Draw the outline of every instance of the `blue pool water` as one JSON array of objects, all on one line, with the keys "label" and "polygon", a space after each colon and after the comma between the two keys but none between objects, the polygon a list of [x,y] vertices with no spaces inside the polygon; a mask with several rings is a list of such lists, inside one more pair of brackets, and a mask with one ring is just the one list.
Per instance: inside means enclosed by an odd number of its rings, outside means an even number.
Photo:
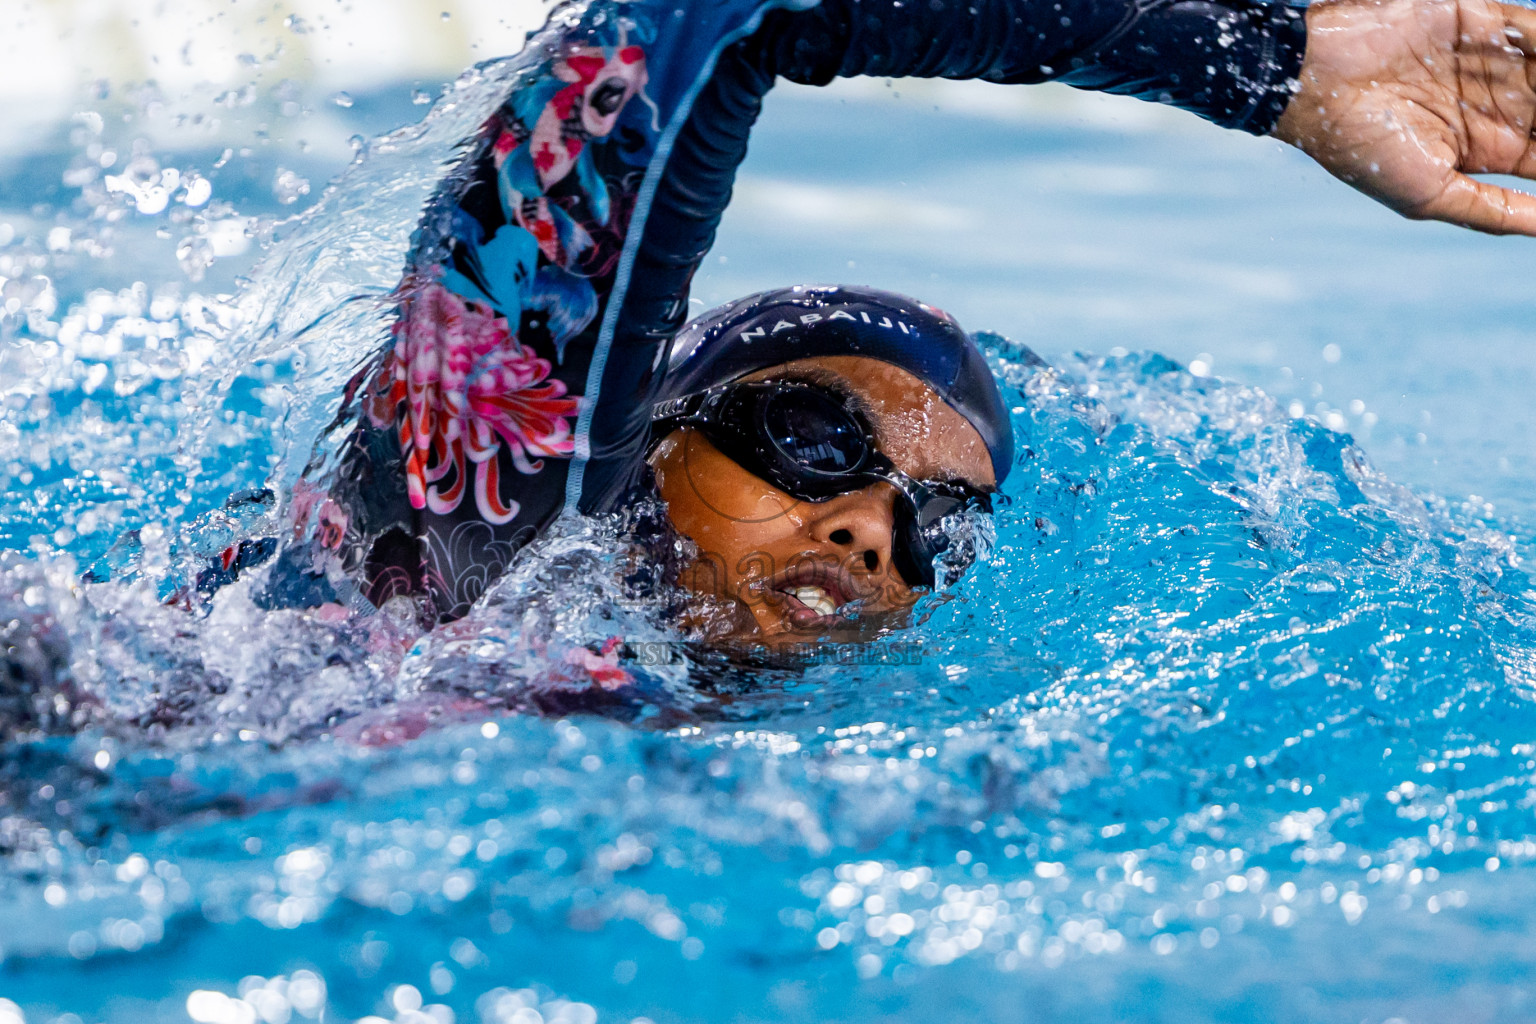
[{"label": "blue pool water", "polygon": [[[68,125],[3,166],[0,464],[11,482],[0,518],[0,620],[27,621],[103,708],[80,737],[5,745],[0,768],[0,1022],[394,1020],[401,1024],[773,1020],[1504,1021],[1534,1019],[1536,612],[1528,574],[1532,517],[1523,243],[1398,222],[1277,147],[1118,104],[1075,103],[1054,92],[1014,105],[983,89],[787,91],[773,97],[716,251],[695,292],[702,303],[794,279],[858,280],[919,294],[989,331],[1021,444],[992,555],[906,634],[800,673],[768,673],[727,699],[698,690],[688,662],[641,666],[659,698],[640,723],[504,714],[567,648],[615,634],[668,646],[673,635],[623,589],[623,547],[608,523],[574,527],[534,547],[464,624],[419,641],[257,608],[237,585],[200,621],[157,603],[159,580],[243,527],[213,511],[228,492],[292,475],[353,363],[376,343],[416,209],[455,140],[500,92],[495,67],[451,90],[425,124],[373,142],[332,193],[320,193],[339,162],[272,133],[216,167],[232,140],[153,134],[153,107]],[[370,136],[420,116],[404,88],[356,99],[347,128]],[[240,217],[271,233],[263,264],[239,246]],[[1053,369],[1029,368],[1015,343],[1046,353]]]}]

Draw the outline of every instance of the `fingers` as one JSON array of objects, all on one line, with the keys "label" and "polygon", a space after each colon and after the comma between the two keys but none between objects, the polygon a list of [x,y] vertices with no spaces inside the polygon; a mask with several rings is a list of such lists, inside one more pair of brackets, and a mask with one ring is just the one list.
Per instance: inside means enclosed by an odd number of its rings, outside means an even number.
[{"label": "fingers", "polygon": [[1433,219],[1496,235],[1516,234],[1536,237],[1536,196],[1511,189],[1504,188],[1457,174],[1438,197],[1421,207],[1405,212],[1414,219]]},{"label": "fingers", "polygon": [[1499,10],[1506,23],[1505,35],[1510,45],[1519,50],[1526,59],[1536,58],[1536,10],[1507,4],[1499,4]]}]

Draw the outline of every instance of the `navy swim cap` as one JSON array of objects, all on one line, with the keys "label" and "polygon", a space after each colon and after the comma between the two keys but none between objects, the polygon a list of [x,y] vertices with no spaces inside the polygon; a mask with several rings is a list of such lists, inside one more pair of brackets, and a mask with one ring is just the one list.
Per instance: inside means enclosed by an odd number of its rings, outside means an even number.
[{"label": "navy swim cap", "polygon": [[977,430],[988,449],[998,486],[1008,474],[1013,458],[1013,436],[1010,421],[993,375],[971,338],[947,313],[910,298],[876,289],[852,286],[799,286],[754,294],[713,310],[684,326],[673,341],[657,402],[683,397],[731,381],[751,372],[802,358],[838,355],[866,356],[899,366],[923,381]]}]

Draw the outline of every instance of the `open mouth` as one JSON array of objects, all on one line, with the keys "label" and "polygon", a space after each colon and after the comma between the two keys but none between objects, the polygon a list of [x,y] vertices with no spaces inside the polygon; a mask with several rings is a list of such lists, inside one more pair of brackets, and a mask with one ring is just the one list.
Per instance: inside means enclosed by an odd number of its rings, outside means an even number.
[{"label": "open mouth", "polygon": [[862,599],[850,573],[838,566],[806,561],[795,565],[767,581],[764,589],[775,594],[783,595],[786,618],[793,628],[808,630],[846,627],[854,624]]},{"label": "open mouth", "polygon": [[785,591],[795,601],[819,615],[826,616],[835,615],[839,606],[828,591],[818,586],[804,586]]}]

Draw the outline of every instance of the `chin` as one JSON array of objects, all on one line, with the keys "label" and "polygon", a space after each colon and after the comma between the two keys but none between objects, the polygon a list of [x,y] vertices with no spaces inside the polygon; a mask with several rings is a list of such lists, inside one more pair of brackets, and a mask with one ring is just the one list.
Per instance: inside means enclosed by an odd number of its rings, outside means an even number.
[{"label": "chin", "polygon": [[778,622],[766,629],[757,629],[731,638],[738,641],[785,647],[823,643],[846,644],[869,643],[910,625],[910,609],[904,607],[867,612],[851,618],[836,614],[808,616],[802,612],[783,615],[774,610]]}]

